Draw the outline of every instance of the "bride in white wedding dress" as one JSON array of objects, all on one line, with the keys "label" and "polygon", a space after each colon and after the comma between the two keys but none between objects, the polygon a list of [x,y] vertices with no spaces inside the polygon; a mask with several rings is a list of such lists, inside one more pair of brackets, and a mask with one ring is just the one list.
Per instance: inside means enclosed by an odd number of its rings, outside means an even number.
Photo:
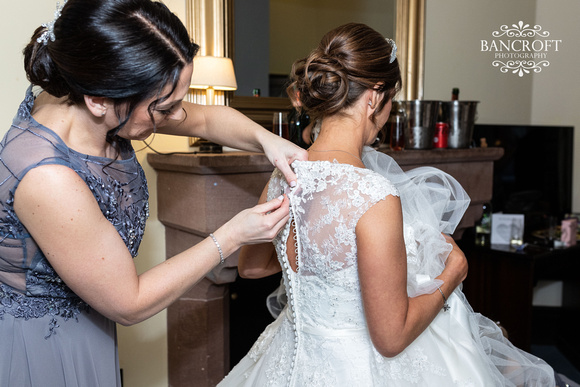
[{"label": "bride in white wedding dress", "polygon": [[320,134],[309,150],[309,161],[296,161],[292,165],[297,176],[297,186],[290,189],[281,173],[275,171],[260,201],[287,194],[292,216],[273,244],[245,246],[240,254],[239,274],[247,278],[259,278],[282,271],[287,304],[275,321],[267,327],[250,351],[218,386],[349,386],[554,386],[554,372],[545,362],[516,348],[503,337],[500,330],[492,321],[472,311],[459,286],[467,274],[466,258],[450,237],[469,203],[469,198],[453,177],[433,168],[422,168],[404,173],[390,157],[369,148],[386,122],[391,108],[391,100],[399,89],[401,80],[394,43],[363,24],[348,24],[329,32],[310,56],[294,64],[291,89],[299,90],[301,104],[312,117],[321,120]]}]

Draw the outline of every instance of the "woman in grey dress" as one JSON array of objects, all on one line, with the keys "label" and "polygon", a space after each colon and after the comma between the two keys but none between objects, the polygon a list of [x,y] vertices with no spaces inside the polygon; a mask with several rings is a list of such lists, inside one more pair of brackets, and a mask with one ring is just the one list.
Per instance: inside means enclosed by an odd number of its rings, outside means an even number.
[{"label": "woman in grey dress", "polygon": [[130,140],[142,140],[154,133],[194,136],[252,151],[263,151],[275,165],[285,171],[290,182],[296,179],[288,164],[294,160],[306,158],[305,151],[263,129],[232,109],[225,107],[205,107],[182,102],[188,89],[198,46],[192,42],[183,25],[162,3],[146,0],[70,0],[57,13],[54,21],[38,28],[24,51],[26,72],[31,84],[10,129],[0,144],[0,369],[0,386],[120,386],[115,324],[131,325],[142,321],[164,309],[230,254],[243,245],[271,240],[288,218],[288,201],[280,198],[241,212],[197,245],[139,275],[132,260],[137,254],[148,214],[148,194],[144,173],[137,161]]}]

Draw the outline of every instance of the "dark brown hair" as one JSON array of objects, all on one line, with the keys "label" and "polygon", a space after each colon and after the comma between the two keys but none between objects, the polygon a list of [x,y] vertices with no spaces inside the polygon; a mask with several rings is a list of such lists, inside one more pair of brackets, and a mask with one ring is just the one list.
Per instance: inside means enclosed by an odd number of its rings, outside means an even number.
[{"label": "dark brown hair", "polygon": [[[191,62],[199,47],[193,43],[181,21],[162,2],[147,0],[68,0],[62,10],[62,14],[54,24],[55,41],[48,40],[46,44],[36,40],[47,30],[43,25],[35,31],[30,42],[24,50],[24,63],[27,76],[32,84],[40,86],[48,93],[57,97],[67,97],[71,104],[84,104],[84,95],[111,98],[114,102],[119,125],[108,133],[108,141],[114,143],[118,131],[128,120],[135,108],[145,100],[157,96],[156,100],[148,107],[153,122],[152,110],[155,105],[167,98],[175,90],[182,70]],[[172,85],[170,93],[162,96],[160,91],[167,85]]]},{"label": "dark brown hair", "polygon": [[401,87],[401,76],[397,58],[391,64],[390,59],[393,47],[381,34],[364,24],[356,23],[349,23],[336,28],[326,34],[316,49],[312,51],[308,57],[298,60],[292,66],[291,83],[286,92],[294,102],[299,98],[299,103],[312,118],[320,118],[338,113],[352,105],[366,91],[379,85],[378,91],[385,96],[376,108],[371,120],[383,109],[388,100],[394,97]]}]

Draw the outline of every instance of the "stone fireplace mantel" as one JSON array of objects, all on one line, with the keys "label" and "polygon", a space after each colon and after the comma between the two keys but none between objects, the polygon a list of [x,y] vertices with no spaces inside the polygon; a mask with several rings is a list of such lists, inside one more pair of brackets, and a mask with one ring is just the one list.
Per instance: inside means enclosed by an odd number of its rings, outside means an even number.
[{"label": "stone fireplace mantel", "polygon": [[[166,256],[170,257],[198,243],[240,211],[255,205],[273,169],[266,157],[261,153],[229,152],[221,154],[171,155],[148,154],[148,161],[157,172],[158,217],[166,229]],[[193,386],[215,386],[229,370],[229,293],[228,284],[236,280],[237,253],[222,267],[217,267],[186,294],[168,308],[168,361],[169,383],[172,387]],[[482,203],[492,200],[493,162],[503,156],[503,148],[474,148],[468,149],[387,151],[401,166],[404,170],[427,165],[439,168],[456,178],[463,186],[471,198],[471,204],[453,237],[460,238],[464,229],[472,226],[481,217]]]}]

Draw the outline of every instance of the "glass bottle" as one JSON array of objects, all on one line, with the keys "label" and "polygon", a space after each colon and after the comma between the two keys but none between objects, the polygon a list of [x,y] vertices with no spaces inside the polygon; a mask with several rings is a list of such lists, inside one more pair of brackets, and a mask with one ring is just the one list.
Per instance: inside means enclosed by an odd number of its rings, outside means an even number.
[{"label": "glass bottle", "polygon": [[399,101],[393,101],[391,111],[389,118],[387,122],[387,128],[389,137],[389,141],[390,149],[396,151],[403,150],[405,146],[405,137],[404,133],[407,120],[406,117],[406,113],[403,102]]},{"label": "glass bottle", "polygon": [[491,203],[484,203],[482,216],[475,226],[475,244],[479,246],[489,246],[491,238],[491,222],[492,208]]},{"label": "glass bottle", "polygon": [[459,88],[453,88],[452,91],[452,95],[451,100],[453,101],[458,100],[459,94]]}]

